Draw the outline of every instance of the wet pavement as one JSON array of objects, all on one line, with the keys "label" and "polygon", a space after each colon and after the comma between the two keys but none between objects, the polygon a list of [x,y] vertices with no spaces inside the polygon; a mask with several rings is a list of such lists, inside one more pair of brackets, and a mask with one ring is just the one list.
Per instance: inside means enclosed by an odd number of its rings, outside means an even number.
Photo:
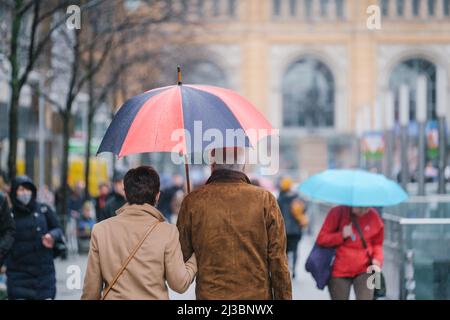
[{"label": "wet pavement", "polygon": [[[57,273],[57,295],[56,299],[63,300],[78,300],[81,296],[84,274],[86,267],[87,259],[87,255],[71,255],[67,260],[63,261],[59,259],[55,261]],[[314,240],[311,236],[305,236],[302,240],[299,247],[299,258],[297,262],[296,275],[298,276],[292,281],[293,289],[293,299],[300,300],[327,300],[329,297],[327,290],[320,290],[315,287],[315,283],[310,274],[306,272],[304,267],[306,259],[312,247]],[[172,291],[168,292],[171,299],[183,299],[190,300],[195,299],[195,283],[183,294],[178,294]]]}]

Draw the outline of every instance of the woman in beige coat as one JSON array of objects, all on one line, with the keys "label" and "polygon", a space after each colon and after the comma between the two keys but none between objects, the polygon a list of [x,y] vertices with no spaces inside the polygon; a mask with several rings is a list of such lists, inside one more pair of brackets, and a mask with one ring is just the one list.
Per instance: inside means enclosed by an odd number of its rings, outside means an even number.
[{"label": "woman in beige coat", "polygon": [[139,300],[150,299],[169,299],[166,281],[170,288],[179,293],[185,292],[192,282],[197,271],[196,256],[192,255],[188,261],[184,264],[177,227],[164,221],[164,217],[154,206],[159,196],[160,183],[158,174],[152,167],[144,166],[129,170],[124,179],[126,197],[128,202],[116,212],[116,216],[95,225],[92,232],[88,262],[81,299],[89,299],[93,300],[102,299],[112,300],[127,299]]}]

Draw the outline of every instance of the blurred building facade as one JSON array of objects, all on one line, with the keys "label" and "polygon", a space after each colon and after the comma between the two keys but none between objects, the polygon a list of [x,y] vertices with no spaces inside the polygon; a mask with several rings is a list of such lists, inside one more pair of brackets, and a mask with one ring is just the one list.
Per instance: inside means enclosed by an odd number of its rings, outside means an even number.
[{"label": "blurred building facade", "polygon": [[[197,36],[196,45],[209,48],[208,58],[189,63],[190,74],[185,75],[190,80],[227,86],[238,91],[251,100],[268,118],[274,126],[281,129],[281,169],[302,177],[327,167],[348,167],[357,165],[357,144],[355,138],[357,127],[358,112],[366,107],[370,108],[370,116],[363,124],[364,130],[382,130],[383,123],[377,104],[383,109],[386,92],[391,89],[395,95],[396,115],[398,120],[398,86],[404,82],[410,86],[411,121],[415,120],[415,80],[420,73],[428,77],[428,119],[436,119],[436,96],[438,90],[444,90],[447,96],[449,91],[448,83],[443,87],[436,84],[436,70],[441,69],[448,80],[450,71],[450,1],[444,0],[242,0],[212,0],[208,1],[191,1],[193,10],[189,14],[203,17],[208,27]],[[380,27],[375,29],[368,27],[368,19],[380,12]],[[446,113],[450,117],[450,106]]]},{"label": "blurred building facade", "polygon": [[[200,26],[188,44],[184,43],[186,56],[182,60],[185,83],[203,83],[231,88],[241,93],[258,107],[281,133],[281,171],[302,177],[329,167],[350,167],[358,164],[358,146],[356,135],[359,127],[369,130],[382,128],[379,111],[383,109],[386,92],[391,89],[395,95],[396,115],[398,119],[398,87],[405,82],[410,86],[411,121],[415,120],[415,81],[418,75],[425,74],[428,80],[428,119],[436,119],[436,98],[440,90],[449,96],[450,54],[450,0],[172,0],[173,5],[182,6],[186,16]],[[36,84],[32,83],[23,90],[20,115],[19,171],[37,177],[37,151],[38,99]],[[60,122],[56,111],[46,103],[46,152],[55,156],[48,158],[46,183],[57,186],[58,182],[59,153],[61,149]],[[5,169],[7,156],[7,135],[8,131],[7,104],[9,93],[7,73],[0,71],[0,162]],[[86,102],[82,94],[75,107],[71,158],[81,159],[85,131],[84,110]],[[94,148],[98,143],[109,121],[111,107],[106,106],[96,119]],[[374,5],[379,9],[381,21],[379,28],[371,29],[367,23],[375,12],[367,9]],[[125,8],[129,12],[138,12],[142,2],[137,0],[124,0]],[[443,87],[436,82],[438,69],[442,72],[447,80]],[[358,115],[360,111],[369,108],[370,118],[362,120]],[[131,88],[134,75],[127,80],[126,87]],[[450,119],[450,107],[447,107],[447,119]],[[128,96],[139,92],[129,90]],[[39,82],[39,75],[32,81]]]}]

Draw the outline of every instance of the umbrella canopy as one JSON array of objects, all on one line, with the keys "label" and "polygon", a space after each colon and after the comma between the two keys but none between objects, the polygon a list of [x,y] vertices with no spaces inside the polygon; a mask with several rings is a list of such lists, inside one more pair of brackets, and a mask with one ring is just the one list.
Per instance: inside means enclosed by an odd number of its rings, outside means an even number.
[{"label": "umbrella canopy", "polygon": [[231,147],[248,147],[256,144],[261,139],[276,132],[260,112],[248,101],[237,93],[227,89],[212,86],[200,85],[182,85],[180,68],[178,65],[178,85],[158,88],[145,92],[126,101],[115,115],[103,138],[97,153],[112,152],[120,157],[132,154],[152,152],[175,152],[185,156],[187,191],[190,192],[189,169],[188,165],[187,154],[203,152],[208,149]]},{"label": "umbrella canopy", "polygon": [[405,200],[409,197],[402,188],[396,183],[379,174],[375,174],[360,170],[328,170],[310,177],[298,187],[301,192],[311,198],[337,204],[358,207],[379,207],[395,205]]},{"label": "umbrella canopy", "polygon": [[[211,145],[211,141],[194,135],[198,134],[202,135],[207,129],[214,129],[214,133],[220,133],[224,138],[222,142],[216,142],[213,148],[230,147],[248,147],[254,145],[265,136],[272,134],[273,128],[260,112],[248,101],[238,94],[230,90],[213,86],[197,85],[176,85],[151,90],[131,98],[118,110],[103,139],[97,153],[108,151],[118,155],[119,157],[132,154],[151,152],[177,152],[181,154],[187,154],[195,152],[201,152]],[[226,131],[232,129],[242,133],[242,139],[232,139],[226,140],[227,135]],[[173,136],[174,131],[181,133]],[[189,137],[185,134],[189,131]]]}]

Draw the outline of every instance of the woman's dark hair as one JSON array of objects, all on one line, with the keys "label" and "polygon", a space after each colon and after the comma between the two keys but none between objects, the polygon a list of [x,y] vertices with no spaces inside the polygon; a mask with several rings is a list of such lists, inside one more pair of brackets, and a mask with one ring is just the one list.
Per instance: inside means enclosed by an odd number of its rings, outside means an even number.
[{"label": "woman's dark hair", "polygon": [[156,201],[156,197],[160,190],[160,181],[159,176],[157,172],[153,167],[149,166],[141,166],[136,168],[129,170],[126,174],[124,178],[124,188],[126,197],[129,204],[142,204],[147,203],[155,206]]}]

